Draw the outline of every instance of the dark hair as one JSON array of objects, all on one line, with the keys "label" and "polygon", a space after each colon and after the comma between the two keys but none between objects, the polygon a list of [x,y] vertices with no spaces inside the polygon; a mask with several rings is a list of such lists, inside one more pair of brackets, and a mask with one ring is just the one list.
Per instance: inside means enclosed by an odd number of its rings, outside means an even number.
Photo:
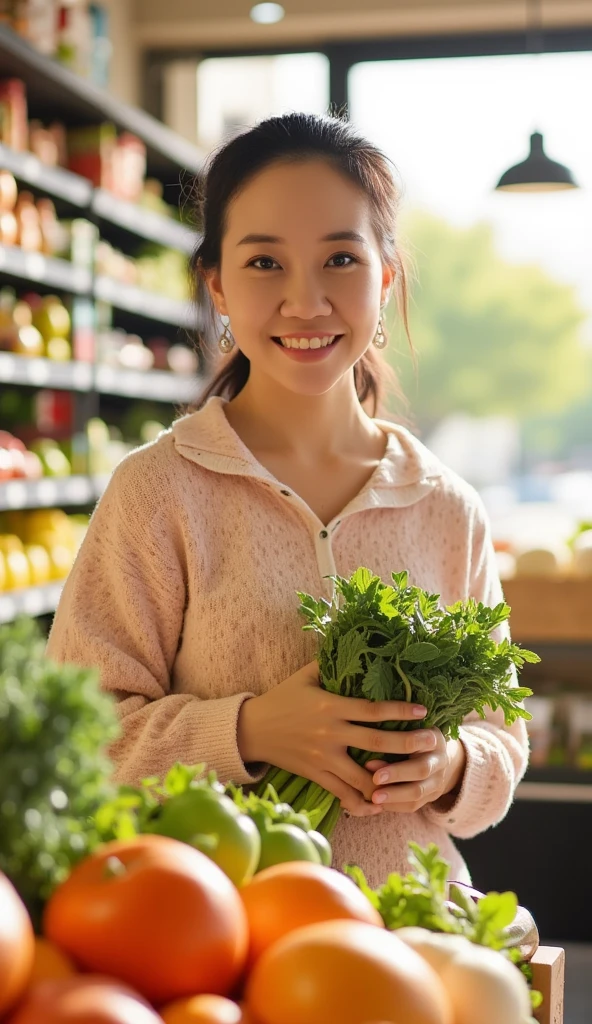
[{"label": "dark hair", "polygon": [[[195,195],[197,219],[203,234],[191,257],[190,266],[195,298],[200,309],[206,310],[205,323],[198,334],[200,351],[205,355],[209,338],[215,338],[215,310],[202,273],[220,266],[222,239],[225,231],[229,204],[250,179],[274,162],[324,159],[360,187],[371,201],[372,223],[378,239],[383,263],[395,270],[394,290],[398,309],[410,345],[408,314],[408,277],[404,255],[396,241],[396,222],[402,193],[391,170],[394,166],[385,154],[356,131],[349,121],[337,116],[294,112],[265,119],[223,144],[211,154],[203,174],[196,182]],[[387,389],[401,396],[396,376],[374,346],[370,346],[354,368],[356,390],[361,403],[370,402],[373,416],[377,415]],[[199,409],[213,394],[233,399],[242,389],[249,378],[250,360],[237,348],[209,383],[193,409]]]}]

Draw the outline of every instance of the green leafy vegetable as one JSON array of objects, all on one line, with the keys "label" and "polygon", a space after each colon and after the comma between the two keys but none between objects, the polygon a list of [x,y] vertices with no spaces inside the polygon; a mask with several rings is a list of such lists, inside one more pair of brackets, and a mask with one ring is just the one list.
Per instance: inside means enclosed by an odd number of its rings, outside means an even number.
[{"label": "green leafy vegetable", "polygon": [[36,925],[43,905],[55,887],[68,876],[71,866],[93,849],[100,839],[92,822],[93,811],[115,790],[107,781],[112,768],[104,748],[120,732],[113,699],[99,689],[98,672],[69,665],[57,665],[44,657],[45,641],[35,620],[24,617],[0,628],[0,843],[0,868],[13,882],[27,906]]},{"label": "green leafy vegetable", "polygon": [[[532,718],[520,704],[533,693],[529,688],[514,686],[514,670],[541,659],[505,638],[498,644],[490,634],[509,618],[510,608],[503,602],[491,608],[471,598],[442,609],[438,597],[410,584],[408,572],[392,573],[392,585],[387,585],[367,568],[361,567],[348,580],[339,576],[328,577],[335,583],[335,596],[332,603],[300,592],[301,611],[307,621],[302,629],[316,632],[320,640],[318,656],[321,684],[326,690],[347,697],[363,697],[372,701],[401,700],[425,705],[428,715],[419,722],[386,722],[377,727],[392,730],[438,727],[446,738],[458,738],[461,723],[472,711],[485,719],[486,709],[501,710],[507,726],[519,718]],[[288,774],[271,769],[257,791],[262,793],[271,781],[281,798],[310,813],[314,826],[328,836],[337,819],[333,800],[319,787]],[[350,749],[350,754],[361,764],[379,756],[375,752]]]},{"label": "green leafy vegetable", "polygon": [[[460,887],[448,881],[450,865],[440,854],[437,846],[432,843],[424,848],[410,841],[408,858],[410,870],[406,875],[391,873],[385,883],[375,889],[369,886],[362,870],[356,866],[346,866],[344,870],[355,882],[380,914],[387,929],[392,930],[410,926],[423,928],[435,932],[461,935],[476,944],[486,946],[504,954],[522,970],[531,987],[533,973],[527,964],[522,964],[519,950],[510,946],[507,930],[514,920],[519,905],[515,892],[490,892],[476,902]],[[531,989],[531,1002],[534,1010],[542,1004],[542,993]]]}]

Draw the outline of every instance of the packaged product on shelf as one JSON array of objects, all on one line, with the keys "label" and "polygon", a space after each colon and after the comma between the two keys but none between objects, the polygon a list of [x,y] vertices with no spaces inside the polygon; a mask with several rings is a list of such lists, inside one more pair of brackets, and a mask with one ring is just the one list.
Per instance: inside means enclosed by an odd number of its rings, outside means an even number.
[{"label": "packaged product on shelf", "polygon": [[552,697],[535,696],[528,698],[528,710],[533,717],[527,724],[530,747],[530,763],[534,766],[543,766],[548,763],[552,742],[552,729],[555,710],[555,702]]},{"label": "packaged product on shelf", "polygon": [[571,764],[578,768],[588,770],[592,769],[592,700],[588,697],[581,697],[571,696],[568,707],[568,756]]},{"label": "packaged product on shelf", "polygon": [[14,212],[16,217],[18,231],[16,244],[26,251],[35,252],[41,252],[43,248],[43,237],[41,228],[40,217],[33,194],[26,190],[19,192]]},{"label": "packaged product on shelf", "polygon": [[88,0],[70,0],[58,4],[57,33],[55,52],[56,59],[75,73],[83,77],[89,77],[91,69],[93,42],[93,24],[88,7]]},{"label": "packaged product on shelf", "polygon": [[98,239],[98,227],[90,221],[83,218],[75,218],[71,220],[63,220],[59,222],[61,235],[59,247],[56,251],[56,255],[68,260],[76,266],[92,270],[95,257],[95,249]]},{"label": "packaged product on shelf", "polygon": [[0,169],[0,212],[12,212],[16,204],[18,193],[17,181],[10,171]]},{"label": "packaged product on shelf", "polygon": [[25,83],[19,79],[13,78],[9,79],[0,79],[0,141],[18,152],[27,150],[28,140],[27,102]]},{"label": "packaged product on shelf", "polygon": [[124,132],[118,137],[116,127],[111,123],[105,122],[99,125],[89,126],[83,128],[69,129],[67,135],[69,169],[87,178],[96,186],[111,192],[119,198],[136,203],[142,195],[146,166],[146,146],[140,139],[128,132]]},{"label": "packaged product on shelf", "polygon": [[35,293],[26,293],[18,299],[13,289],[5,288],[0,291],[0,348],[19,355],[40,358],[44,357],[54,361],[67,361],[73,357],[70,342],[71,322],[69,311],[61,299],[55,295],[41,296]]},{"label": "packaged product on shelf", "polygon": [[57,14],[58,0],[21,0],[13,6],[13,13],[10,26],[40,52],[48,56],[54,56],[56,48],[57,30]]},{"label": "packaged product on shelf", "polygon": [[72,311],[71,315],[72,323],[72,342],[73,356],[76,361],[95,362],[95,331],[96,313],[94,303],[91,299],[84,297],[74,297],[72,301]]}]

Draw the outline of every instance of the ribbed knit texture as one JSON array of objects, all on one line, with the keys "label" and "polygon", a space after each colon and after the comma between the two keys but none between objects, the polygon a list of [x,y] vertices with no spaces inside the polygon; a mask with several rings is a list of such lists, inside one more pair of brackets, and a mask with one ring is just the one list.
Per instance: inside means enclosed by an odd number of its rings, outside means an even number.
[{"label": "ribbed knit texture", "polygon": [[[124,734],[111,748],[118,781],[135,783],[143,777],[163,774],[175,762],[206,762],[223,779],[246,785],[261,779],[267,766],[242,763],[237,744],[237,720],[242,701],[266,691],[315,658],[316,635],[303,631],[297,591],[330,597],[332,586],[326,575],[348,576],[363,564],[389,582],[391,571],[409,569],[411,582],[441,596],[444,605],[471,596],[493,605],[503,598],[483,503],[473,488],[445,466],[406,429],[382,419],[375,422],[389,435],[385,455],[364,488],[326,528],[307,504],[260,464],[231,427],[224,413],[225,399],[212,397],[202,410],[180,419],[154,442],[132,452],[118,467],[92,516],[88,533],[67,580],[48,640],[47,655],[57,661],[99,666],[103,687],[116,696]],[[412,815],[384,813],[373,818],[341,818],[334,835],[334,864],[359,863],[373,885],[383,881],[390,870],[406,871],[408,841],[435,842],[452,865],[452,877],[469,882],[469,872],[450,837],[470,837],[502,820],[527,763],[528,741],[522,720],[507,729],[497,713],[486,720],[468,718],[461,730],[468,761],[459,797],[448,811],[431,804]]]}]

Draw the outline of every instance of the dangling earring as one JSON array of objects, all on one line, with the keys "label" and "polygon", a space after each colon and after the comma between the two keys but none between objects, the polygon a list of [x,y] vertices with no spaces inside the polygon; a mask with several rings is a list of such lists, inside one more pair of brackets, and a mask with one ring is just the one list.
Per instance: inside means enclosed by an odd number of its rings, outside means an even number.
[{"label": "dangling earring", "polygon": [[384,349],[389,342],[384,330],[384,324],[382,312],[382,307],[377,327],[376,333],[373,339],[374,346],[379,349]]},{"label": "dangling earring", "polygon": [[222,335],[218,338],[218,345],[222,354],[227,354],[232,351],[235,345],[235,340],[229,329],[229,317],[225,315],[221,315],[220,320],[221,318],[224,328]]}]

